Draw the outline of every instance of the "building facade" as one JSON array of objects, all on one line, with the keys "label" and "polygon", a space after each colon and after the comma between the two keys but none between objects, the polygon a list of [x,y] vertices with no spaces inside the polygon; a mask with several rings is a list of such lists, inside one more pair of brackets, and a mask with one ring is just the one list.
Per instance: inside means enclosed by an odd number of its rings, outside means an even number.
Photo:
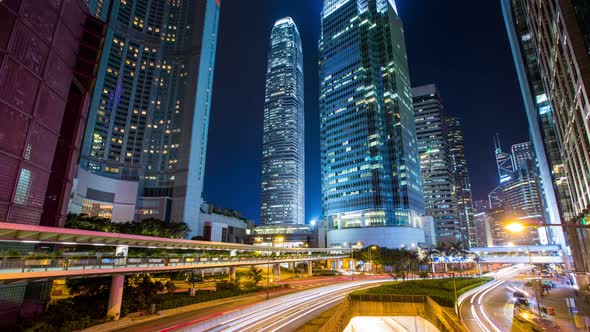
[{"label": "building facade", "polygon": [[305,134],[304,123],[304,92],[303,59],[301,39],[296,25],[290,16],[276,21],[271,33],[266,74],[266,86],[264,112],[261,193],[261,221],[263,225],[274,224],[305,224],[305,155],[304,138]]},{"label": "building facade", "polygon": [[437,87],[433,84],[412,88],[414,113],[422,179],[426,214],[433,217],[436,226],[437,238],[438,242],[453,242],[462,239],[461,222],[459,217],[455,187],[455,176],[453,162],[450,151],[449,132],[441,97]]},{"label": "building facade", "polygon": [[269,225],[262,225],[254,228],[253,233],[253,243],[251,244],[262,246],[269,246],[289,248],[296,248],[313,247],[317,241],[315,238],[315,227],[310,225],[294,224],[273,224]]},{"label": "building facade", "polygon": [[469,247],[475,246],[478,241],[477,231],[474,218],[474,210],[471,186],[465,153],[464,140],[461,120],[456,117],[448,117],[446,120],[448,130],[449,144],[449,149],[453,166],[455,194],[456,198],[458,215],[460,222],[462,239],[465,245]]},{"label": "building facade", "polygon": [[322,24],[319,46],[322,191],[323,216],[328,226],[328,247],[349,247],[353,244],[395,247],[416,245],[424,241],[424,232],[421,228],[421,216],[424,212],[424,204],[408,67],[403,28],[393,0],[325,0],[321,16]]},{"label": "building facade", "polygon": [[[81,0],[58,0],[54,1],[0,1],[0,17],[2,27],[0,35],[0,222],[62,227],[67,213],[67,207],[80,149],[81,135],[86,122],[87,108],[95,81],[95,71],[98,64],[105,27],[103,22],[91,16]],[[37,282],[26,285],[4,285],[0,287],[0,329],[9,330],[19,316],[29,317],[43,311],[48,301],[49,282]],[[16,250],[26,254],[33,249],[31,244],[3,244],[2,250]]]},{"label": "building facade", "polygon": [[242,213],[238,211],[220,207],[209,203],[203,202],[201,206],[200,216],[198,225],[194,231],[196,233],[195,238],[199,240],[218,242],[241,243],[246,243],[253,229],[253,221],[243,217]]},{"label": "building facade", "polygon": [[[510,153],[503,152],[498,136],[496,137],[495,148],[496,161],[499,174],[499,185],[489,195],[489,206],[493,209],[501,209],[505,218],[504,223],[514,220],[528,220],[545,223],[544,203],[542,197],[540,179],[536,171],[536,163],[530,142],[521,143],[513,145]],[[506,233],[497,220],[496,227],[493,232],[495,238],[502,238],[503,243],[512,242],[510,236],[520,244],[541,244],[547,244],[549,240],[545,229],[535,229],[527,230],[524,235]],[[494,234],[499,231],[501,235]]]},{"label": "building facade", "polygon": [[190,226],[198,220],[202,189],[219,14],[219,0],[189,0],[185,1],[149,0],[120,1],[89,0],[89,6],[97,16],[109,23],[95,91],[90,108],[78,173],[70,211],[102,216],[118,222],[148,218],[186,222]]},{"label": "building facade", "polygon": [[476,242],[474,247],[480,247],[493,246],[493,239],[491,230],[489,214],[487,213],[489,208],[487,201],[483,200],[475,200],[474,203],[474,221],[476,229]]},{"label": "building facade", "polygon": [[[587,189],[590,183],[588,162],[590,139],[587,115],[590,110],[589,96],[590,72],[589,38],[590,6],[585,0],[544,0],[535,2],[523,0],[502,0],[503,11],[531,131],[544,187],[551,223],[583,223],[590,208],[590,193]],[[590,239],[588,230],[578,229],[569,229],[569,238],[579,283],[585,288],[588,284],[587,274],[590,270]],[[552,237],[560,237],[559,228],[551,227]]]}]

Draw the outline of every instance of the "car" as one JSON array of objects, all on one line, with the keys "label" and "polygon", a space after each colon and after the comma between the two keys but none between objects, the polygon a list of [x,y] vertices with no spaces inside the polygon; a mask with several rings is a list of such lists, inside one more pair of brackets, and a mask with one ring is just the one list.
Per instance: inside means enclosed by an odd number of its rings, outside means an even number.
[{"label": "car", "polygon": [[519,298],[526,299],[526,294],[523,292],[519,291],[515,291],[514,293],[513,291],[513,297],[516,299],[521,299]]},{"label": "car", "polygon": [[530,305],[529,301],[525,298],[517,298],[514,303],[514,306],[517,307],[523,307],[528,308]]}]

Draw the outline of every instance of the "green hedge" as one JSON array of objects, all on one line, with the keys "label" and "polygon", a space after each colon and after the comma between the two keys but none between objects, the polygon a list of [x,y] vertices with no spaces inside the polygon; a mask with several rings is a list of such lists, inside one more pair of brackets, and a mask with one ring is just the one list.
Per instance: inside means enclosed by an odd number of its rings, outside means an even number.
[{"label": "green hedge", "polygon": [[[413,280],[402,282],[394,282],[371,288],[354,292],[351,294],[368,295],[426,295],[430,297],[436,302],[442,306],[453,307],[455,298],[454,291],[453,279],[433,279],[429,280]],[[457,296],[461,295],[467,291],[493,280],[492,278],[455,278],[457,290]]]}]

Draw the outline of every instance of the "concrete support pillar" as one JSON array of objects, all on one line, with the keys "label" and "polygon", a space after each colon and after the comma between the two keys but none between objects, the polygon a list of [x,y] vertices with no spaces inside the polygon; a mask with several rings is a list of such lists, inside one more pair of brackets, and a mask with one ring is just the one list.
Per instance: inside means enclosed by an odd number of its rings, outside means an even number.
[{"label": "concrete support pillar", "polygon": [[308,269],[308,277],[312,277],[313,275],[313,263],[312,261],[308,261],[308,265],[307,263]]},{"label": "concrete support pillar", "polygon": [[111,286],[108,304],[107,313],[107,317],[114,319],[112,320],[117,320],[120,318],[120,314],[122,302],[125,275],[113,275],[112,278]]},{"label": "concrete support pillar", "polygon": [[228,271],[230,281],[235,281],[236,277],[236,268],[237,267],[233,266],[229,268],[229,273]]},{"label": "concrete support pillar", "polygon": [[276,278],[276,282],[280,282],[281,281],[281,277],[280,264],[279,265],[278,263],[273,265],[273,273],[275,274]]}]

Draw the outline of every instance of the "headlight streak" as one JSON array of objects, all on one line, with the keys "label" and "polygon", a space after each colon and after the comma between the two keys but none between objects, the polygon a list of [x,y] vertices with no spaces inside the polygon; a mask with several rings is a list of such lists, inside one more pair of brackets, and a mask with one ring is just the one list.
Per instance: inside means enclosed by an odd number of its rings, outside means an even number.
[{"label": "headlight streak", "polygon": [[[337,285],[327,286],[317,289],[310,290],[297,293],[297,296],[290,296],[283,298],[278,298],[272,299],[279,302],[251,312],[247,312],[239,316],[220,323],[220,324],[207,330],[208,331],[245,331],[261,324],[271,319],[277,319],[277,315],[289,310],[291,311],[296,310],[295,312],[283,317],[279,315],[279,320],[272,324],[282,323],[282,320],[290,317],[298,313],[302,310],[309,310],[304,306],[312,304],[319,299],[322,299],[321,306],[329,304],[323,301],[328,294],[330,301],[336,301],[340,300],[351,290],[374,283],[380,283],[389,280],[383,280],[373,280],[356,283],[350,283]],[[259,328],[261,330],[268,330],[268,326]],[[198,327],[198,325],[193,325],[192,328]],[[319,308],[317,305],[315,309]]]}]

